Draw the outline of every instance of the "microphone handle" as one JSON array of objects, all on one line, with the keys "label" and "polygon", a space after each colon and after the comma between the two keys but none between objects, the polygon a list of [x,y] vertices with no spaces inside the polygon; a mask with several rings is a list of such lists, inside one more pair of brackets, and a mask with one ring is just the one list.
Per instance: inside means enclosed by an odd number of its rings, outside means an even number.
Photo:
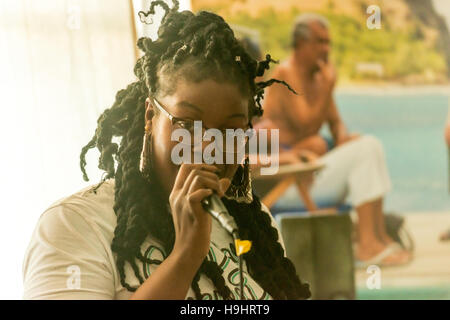
[{"label": "microphone handle", "polygon": [[219,223],[222,227],[226,229],[233,237],[236,237],[238,230],[237,225],[234,219],[228,212],[228,211],[221,200],[217,194],[213,194],[202,200],[202,205],[205,211],[212,215]]}]

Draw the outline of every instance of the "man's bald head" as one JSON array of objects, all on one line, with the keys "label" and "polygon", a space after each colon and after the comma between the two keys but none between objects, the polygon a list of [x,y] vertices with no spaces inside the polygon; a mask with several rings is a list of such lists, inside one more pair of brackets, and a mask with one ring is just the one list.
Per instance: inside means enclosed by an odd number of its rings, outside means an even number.
[{"label": "man's bald head", "polygon": [[316,24],[323,28],[327,30],[329,29],[329,24],[328,20],[324,17],[318,14],[312,13],[305,13],[298,16],[295,20],[292,33],[292,47],[295,48],[297,47],[298,41],[305,40],[309,40],[312,34],[311,27],[312,24]]},{"label": "man's bald head", "polygon": [[317,14],[310,13],[306,13],[299,16],[295,21],[293,31],[293,44],[294,54],[298,61],[305,67],[313,72],[319,69],[319,60],[327,63],[330,50],[330,46],[329,23],[326,18]]}]

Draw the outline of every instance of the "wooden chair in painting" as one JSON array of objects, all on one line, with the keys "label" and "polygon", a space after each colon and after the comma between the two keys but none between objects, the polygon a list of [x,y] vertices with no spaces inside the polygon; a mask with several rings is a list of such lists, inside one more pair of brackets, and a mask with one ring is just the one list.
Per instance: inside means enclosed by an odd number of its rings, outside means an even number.
[{"label": "wooden chair in painting", "polygon": [[297,212],[290,211],[289,213],[277,212],[275,218],[279,226],[286,248],[286,255],[292,260],[301,279],[311,284],[312,299],[355,299],[354,263],[351,237],[352,231],[352,223],[349,214],[338,214],[337,208],[321,208],[312,200],[307,182],[314,173],[324,168],[324,164],[317,160],[316,162],[285,165],[281,166],[275,175],[261,175],[259,168],[253,168],[252,176],[253,180],[253,188],[266,206],[271,209],[291,185],[295,185],[299,196],[305,207],[299,207]]}]

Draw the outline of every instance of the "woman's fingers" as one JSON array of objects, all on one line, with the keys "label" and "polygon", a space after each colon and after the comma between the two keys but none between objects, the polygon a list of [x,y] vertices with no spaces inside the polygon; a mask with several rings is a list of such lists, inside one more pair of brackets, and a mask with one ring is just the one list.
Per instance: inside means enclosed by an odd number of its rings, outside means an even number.
[{"label": "woman's fingers", "polygon": [[191,172],[193,170],[200,169],[204,171],[213,173],[219,171],[217,167],[212,165],[204,164],[182,164],[176,177],[173,189],[175,190],[183,188],[184,185],[187,178]]},{"label": "woman's fingers", "polygon": [[210,223],[211,221],[211,215],[207,214],[205,210],[203,208],[201,204],[201,201],[212,194],[214,192],[210,189],[198,189],[192,193],[187,196],[187,201],[192,211],[192,214],[196,216],[196,217],[195,221],[200,224],[205,223]]},{"label": "woman's fingers", "polygon": [[221,189],[223,192],[224,193],[226,192],[231,184],[231,180],[227,178],[223,178],[219,180],[219,183],[221,187]]},{"label": "woman's fingers", "polygon": [[213,194],[213,191],[210,189],[199,189],[192,193],[187,196],[187,200],[193,205],[200,203],[203,199]]},{"label": "woman's fingers", "polygon": [[189,195],[195,191],[199,189],[211,189],[215,191],[219,196],[223,196],[223,193],[221,189],[221,186],[218,179],[212,179],[208,177],[207,177],[203,174],[196,174],[192,174],[195,175],[192,179],[190,184],[188,185],[186,182],[186,187],[188,187],[187,193],[185,194]]},{"label": "woman's fingers", "polygon": [[214,173],[198,169],[193,169],[189,174],[187,178],[185,179],[184,184],[181,190],[182,193],[188,193],[190,186],[192,182],[195,177],[200,175],[210,179],[213,180],[219,181],[219,180],[218,176]]}]

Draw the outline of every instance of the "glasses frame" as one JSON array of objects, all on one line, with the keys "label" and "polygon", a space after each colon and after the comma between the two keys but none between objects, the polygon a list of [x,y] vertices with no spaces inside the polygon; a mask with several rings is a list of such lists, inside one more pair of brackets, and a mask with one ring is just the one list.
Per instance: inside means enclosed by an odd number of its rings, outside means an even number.
[{"label": "glasses frame", "polygon": [[151,99],[154,103],[154,104],[171,122],[173,126],[177,121],[185,121],[188,119],[179,118],[174,116],[167,111],[159,102],[159,101],[154,98],[151,98]]},{"label": "glasses frame", "polygon": [[[178,121],[190,121],[194,122],[195,120],[177,117],[174,116],[166,110],[166,108],[162,106],[162,104],[155,98],[150,98],[154,103],[154,105],[171,121],[172,127]],[[249,129],[253,129],[251,123],[249,122],[246,129],[242,129],[245,133]],[[202,139],[206,138],[205,137],[206,131],[212,128],[203,127],[204,132],[203,133]],[[247,137],[246,144],[251,137],[245,136]],[[224,132],[221,129],[222,133]],[[191,145],[192,147],[195,145]]]}]

